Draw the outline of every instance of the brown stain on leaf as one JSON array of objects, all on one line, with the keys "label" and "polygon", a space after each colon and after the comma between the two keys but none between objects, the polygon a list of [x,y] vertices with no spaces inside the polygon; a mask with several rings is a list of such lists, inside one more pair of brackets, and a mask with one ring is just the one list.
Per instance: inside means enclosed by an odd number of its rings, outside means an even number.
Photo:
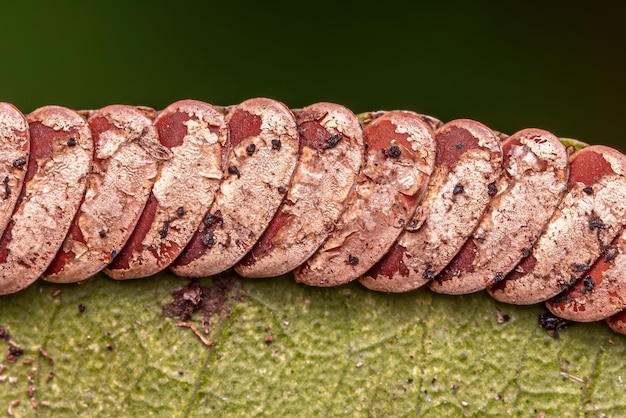
[{"label": "brown stain on leaf", "polygon": [[230,299],[241,300],[242,295],[239,278],[233,274],[226,274],[215,277],[209,287],[201,287],[196,281],[192,281],[182,288],[174,290],[172,294],[174,300],[170,303],[162,307],[163,314],[168,318],[172,318],[179,317],[181,321],[188,321],[196,311],[201,311],[203,315],[202,324],[203,331],[208,334],[212,329],[212,318],[217,315],[220,321],[226,320],[231,313],[231,309],[228,303]]}]

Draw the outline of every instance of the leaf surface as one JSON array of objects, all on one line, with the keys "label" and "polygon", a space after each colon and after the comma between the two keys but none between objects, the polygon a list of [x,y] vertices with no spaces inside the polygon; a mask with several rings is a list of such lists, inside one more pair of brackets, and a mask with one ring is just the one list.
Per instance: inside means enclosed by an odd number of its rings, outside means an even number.
[{"label": "leaf surface", "polygon": [[[204,345],[190,328],[177,326],[178,319],[165,318],[161,306],[172,301],[171,292],[189,282],[165,273],[148,279],[118,283],[100,275],[81,285],[61,286],[40,281],[21,293],[0,298],[0,325],[9,331],[11,340],[25,351],[14,364],[6,361],[10,343],[0,339],[0,407],[16,416],[206,416],[212,412],[225,416],[257,415],[280,416],[444,416],[469,416],[538,415],[544,411],[547,416],[616,415],[626,413],[624,353],[626,338],[612,333],[604,323],[577,324],[561,332],[556,340],[536,325],[543,306],[520,307],[501,304],[482,293],[457,297],[438,295],[422,290],[400,295],[374,293],[354,284],[325,290],[296,284],[289,276],[264,280],[232,279],[226,308],[212,316],[211,346]],[[202,331],[202,315],[198,312],[188,321]],[[507,323],[498,323],[498,312],[511,318]],[[199,284],[209,288],[214,281],[204,278]]]}]

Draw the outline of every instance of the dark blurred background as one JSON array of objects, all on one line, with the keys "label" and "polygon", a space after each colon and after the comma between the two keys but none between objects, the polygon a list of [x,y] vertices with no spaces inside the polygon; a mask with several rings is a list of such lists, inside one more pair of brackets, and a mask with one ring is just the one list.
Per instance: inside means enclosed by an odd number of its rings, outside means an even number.
[{"label": "dark blurred background", "polygon": [[251,97],[267,95],[296,108],[321,100],[342,103],[356,112],[397,108],[415,110],[447,120],[463,117],[475,119],[508,134],[525,127],[540,127],[588,142],[611,144],[626,152],[626,140],[620,124],[624,118],[626,87],[624,65],[626,61],[625,2],[554,2],[402,2],[361,2],[352,7],[339,2],[253,2],[231,1],[211,2],[169,1],[138,2],[116,1],[3,2],[0,8],[0,101],[12,102],[25,113],[48,103],[84,109],[115,103],[140,104],[160,108],[182,98],[194,98],[217,104],[234,104]]}]

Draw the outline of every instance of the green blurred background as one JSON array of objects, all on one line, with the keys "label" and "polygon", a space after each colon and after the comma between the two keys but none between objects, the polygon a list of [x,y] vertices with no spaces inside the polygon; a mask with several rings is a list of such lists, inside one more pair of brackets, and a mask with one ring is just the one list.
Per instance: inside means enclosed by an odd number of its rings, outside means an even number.
[{"label": "green blurred background", "polygon": [[626,39],[623,26],[626,9],[623,2],[513,2],[373,2],[350,6],[337,1],[295,2],[220,2],[160,1],[146,2],[108,1],[3,2],[0,8],[0,100],[15,103],[24,113],[49,103],[84,109],[115,103],[139,104],[161,108],[178,99],[194,98],[217,104],[233,104],[254,96],[273,97],[295,108],[320,100],[340,102],[357,112],[397,108],[415,110],[448,120],[467,116],[508,134],[525,127],[540,127],[592,143],[611,144],[626,152],[626,143],[620,125],[624,115]]}]

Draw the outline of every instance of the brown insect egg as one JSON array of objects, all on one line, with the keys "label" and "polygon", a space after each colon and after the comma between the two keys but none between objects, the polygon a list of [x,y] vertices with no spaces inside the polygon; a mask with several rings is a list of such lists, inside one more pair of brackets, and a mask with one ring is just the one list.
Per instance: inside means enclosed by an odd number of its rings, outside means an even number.
[{"label": "brown insect egg", "polygon": [[168,150],[170,157],[160,162],[157,176],[147,205],[132,236],[114,261],[104,272],[115,279],[128,279],[144,277],[155,274],[169,266],[180,254],[191,239],[204,217],[213,200],[222,179],[222,156],[228,153],[228,133],[225,119],[222,113],[209,104],[191,100],[184,100],[171,105],[161,112],[154,122],[161,142]]},{"label": "brown insect egg", "polygon": [[504,159],[504,172],[497,184],[498,193],[492,200],[483,214],[479,224],[460,252],[437,278],[430,285],[431,290],[439,293],[452,294],[465,294],[481,290],[504,278],[533,246],[538,237],[545,228],[566,190],[569,167],[568,156],[565,148],[558,138],[548,132],[536,129],[526,129],[511,136],[503,143]]},{"label": "brown insect egg", "polygon": [[77,112],[57,106],[48,106],[36,110],[27,117],[29,123],[31,146],[25,182],[17,205],[10,221],[0,240],[0,294],[12,293],[25,288],[41,276],[51,262],[63,242],[84,195],[87,176],[91,169],[93,150],[93,143],[91,133],[85,120]]},{"label": "brown insect egg", "polygon": [[364,130],[366,147],[365,162],[357,180],[356,188],[350,196],[345,210],[337,223],[336,228],[322,246],[308,261],[295,271],[296,281],[317,286],[336,286],[356,279],[373,266],[387,251],[405,227],[422,197],[434,167],[436,150],[432,130],[417,114],[406,112],[396,111],[387,113],[371,122]]},{"label": "brown insect egg", "polygon": [[[489,293],[499,301],[516,304],[531,304],[543,302],[567,289],[583,276],[589,268],[620,232],[626,215],[626,157],[615,150],[604,146],[591,146],[575,153],[570,161],[570,174],[567,192],[544,231],[535,244],[530,255],[522,260],[518,266],[505,279],[488,288]],[[589,187],[593,188],[593,193],[588,193]]]},{"label": "brown insect egg", "polygon": [[241,275],[247,277],[272,277],[287,273],[305,262],[330,234],[343,211],[349,195],[353,188],[363,160],[363,137],[360,125],[355,115],[345,107],[329,103],[318,103],[305,108],[297,113],[297,121],[300,140],[298,163],[285,198],[268,227],[252,250],[234,269]]},{"label": "brown insect egg", "polygon": [[390,292],[403,292],[415,289],[432,280],[456,254],[478,223],[490,199],[489,184],[494,184],[502,172],[502,152],[499,142],[491,130],[478,122],[467,120],[457,120],[444,125],[435,134],[437,149],[436,166],[430,180],[425,197],[397,241],[380,262],[360,279],[363,285],[374,290]]},{"label": "brown insect egg", "polygon": [[132,106],[112,105],[96,111],[89,112],[89,126],[92,132],[95,146],[92,170],[88,176],[85,196],[62,247],[43,276],[45,280],[58,283],[78,282],[87,279],[100,271],[110,263],[124,245],[135,228],[139,217],[145,205],[156,177],[158,159],[167,158],[167,150],[159,144],[157,132],[150,120]]},{"label": "brown insect egg", "polygon": [[0,102],[0,179],[2,183],[0,187],[0,234],[7,227],[21,192],[26,172],[30,147],[29,130],[27,121],[23,114],[11,104]]},{"label": "brown insect egg", "polygon": [[268,99],[257,98],[246,101],[231,110],[227,117],[232,146],[226,165],[227,169],[214,202],[211,206],[206,217],[181,255],[170,267],[176,275],[197,277],[217,274],[233,266],[252,248],[268,225],[278,209],[296,166],[299,146],[299,137],[294,115],[284,104]]},{"label": "brown insect egg", "polygon": [[587,322],[603,320],[618,313],[626,308],[626,230],[619,234],[610,246],[604,249],[601,255],[588,271],[584,272],[579,280],[569,289],[552,299],[546,302],[546,306],[556,315],[568,320],[580,322]]}]

